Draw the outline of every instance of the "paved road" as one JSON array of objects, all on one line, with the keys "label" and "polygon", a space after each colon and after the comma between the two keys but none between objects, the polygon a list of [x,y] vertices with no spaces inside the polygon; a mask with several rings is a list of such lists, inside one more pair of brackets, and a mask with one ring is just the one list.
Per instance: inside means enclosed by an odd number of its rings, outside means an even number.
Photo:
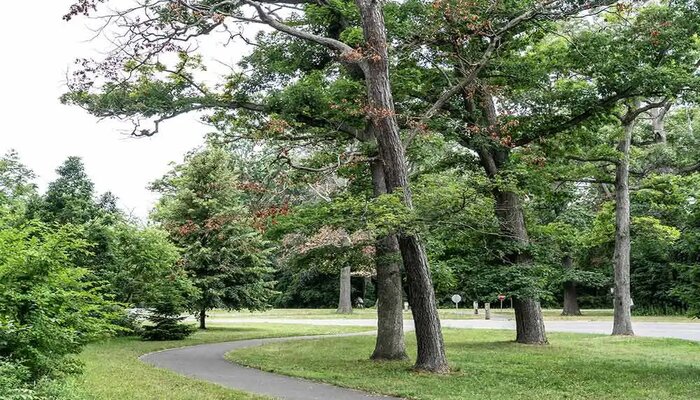
[{"label": "paved road", "polygon": [[[675,338],[700,341],[700,323],[664,322],[633,322],[633,327],[636,335],[648,337],[660,337]],[[269,323],[315,325],[358,326],[376,327],[376,319],[301,319],[279,318],[210,318],[209,322],[216,323]],[[554,332],[563,332],[605,334],[610,334],[612,330],[612,321],[549,321],[545,323],[547,331]],[[515,322],[508,320],[452,320],[446,319],[441,321],[443,327],[463,329],[515,329]],[[408,320],[404,322],[406,331],[412,329],[412,321]]]},{"label": "paved road", "polygon": [[312,336],[248,340],[200,345],[168,350],[147,354],[140,357],[143,362],[162,368],[166,368],[184,375],[211,382],[227,387],[287,400],[400,400],[396,398],[377,395],[373,395],[357,391],[261,371],[232,363],[224,359],[224,355],[232,350],[291,340],[307,340],[328,337],[350,336],[359,334],[345,334],[343,335]]}]

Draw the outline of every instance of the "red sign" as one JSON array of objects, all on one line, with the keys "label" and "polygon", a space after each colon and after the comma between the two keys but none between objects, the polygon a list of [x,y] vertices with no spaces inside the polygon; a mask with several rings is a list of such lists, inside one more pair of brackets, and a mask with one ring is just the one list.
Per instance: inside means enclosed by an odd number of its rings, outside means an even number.
[{"label": "red sign", "polygon": [[502,302],[506,297],[505,295],[498,295],[498,300]]}]

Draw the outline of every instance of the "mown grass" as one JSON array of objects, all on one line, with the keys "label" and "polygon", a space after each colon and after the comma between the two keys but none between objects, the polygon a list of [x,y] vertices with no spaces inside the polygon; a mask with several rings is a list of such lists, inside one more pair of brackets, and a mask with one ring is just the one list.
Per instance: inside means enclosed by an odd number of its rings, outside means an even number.
[{"label": "mown grass", "polygon": [[[376,309],[369,308],[365,309],[355,309],[352,314],[337,314],[334,309],[274,309],[262,312],[234,311],[230,312],[221,310],[212,311],[209,315],[213,320],[231,318],[279,318],[302,319],[376,319]],[[612,321],[613,309],[589,309],[582,310],[583,316],[561,316],[561,309],[544,309],[543,313],[546,320],[598,321]],[[484,319],[484,310],[480,308],[479,315],[474,315],[472,309],[439,309],[441,319]],[[685,316],[634,316],[632,320],[642,322],[700,322],[700,319],[692,319]],[[514,319],[513,311],[508,308],[501,310],[494,307],[492,314],[494,318],[509,319]],[[403,314],[405,319],[412,319],[411,313],[407,311]]]},{"label": "mown grass", "polygon": [[326,334],[363,331],[368,328],[356,327],[344,327],[259,324],[247,324],[234,326],[214,326],[206,331],[200,331],[183,341],[145,342],[135,338],[118,338],[91,344],[79,355],[85,365],[83,374],[72,378],[68,383],[77,398],[101,400],[186,400],[257,400],[263,397],[227,389],[217,385],[191,379],[169,371],[152,367],[141,362],[138,357],[146,353],[171,348],[207,343],[220,342],[255,338]]},{"label": "mown grass", "polygon": [[[374,392],[421,400],[508,399],[700,399],[700,343],[670,339],[630,338],[615,338],[608,336],[572,334],[550,334],[550,346],[530,346],[513,343],[511,331],[445,330],[447,352],[453,371],[450,375],[438,376],[412,372],[410,362],[373,362],[366,359],[374,344],[371,337],[332,338],[301,342],[291,342],[235,351],[226,356],[231,360],[266,370]],[[415,354],[415,344],[411,335],[407,335],[410,355]]]}]

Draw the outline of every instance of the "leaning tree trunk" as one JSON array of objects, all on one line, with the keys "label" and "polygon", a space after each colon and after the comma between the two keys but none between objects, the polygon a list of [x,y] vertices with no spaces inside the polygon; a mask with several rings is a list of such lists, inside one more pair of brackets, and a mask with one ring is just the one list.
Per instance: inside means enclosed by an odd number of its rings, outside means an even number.
[{"label": "leaning tree trunk", "polygon": [[630,208],[629,185],[629,165],[631,138],[634,127],[634,121],[623,124],[624,134],[618,145],[618,151],[622,154],[616,166],[616,180],[615,191],[616,203],[615,216],[616,222],[615,245],[613,261],[614,265],[614,281],[615,285],[614,296],[614,312],[613,335],[634,335],[631,318],[630,260],[631,241],[630,232]]},{"label": "leaning tree trunk", "polygon": [[[564,303],[562,313],[565,316],[574,316],[581,315],[577,297],[577,289],[576,282],[572,280],[568,280],[564,282]],[[570,255],[566,255],[563,260],[563,266],[566,272],[573,270],[573,260]]]},{"label": "leaning tree trunk", "polygon": [[414,320],[418,351],[414,369],[442,373],[448,372],[449,370],[444,349],[444,345],[438,313],[425,250],[418,236],[400,236],[399,240],[409,288],[411,309]]},{"label": "leaning tree trunk", "polygon": [[[366,46],[365,51],[365,74],[368,97],[367,115],[376,133],[380,157],[383,162],[388,192],[398,190],[402,192],[404,202],[407,207],[412,208],[411,194],[409,189],[406,159],[398,128],[389,78],[387,43],[384,20],[382,12],[382,2],[375,0],[355,0],[360,13]],[[445,354],[443,340],[426,253],[419,236],[411,234],[398,234],[398,240],[411,294],[412,310],[416,331],[418,353],[414,367],[419,370],[442,373],[449,370]]]},{"label": "leaning tree trunk", "polygon": [[[518,196],[515,192],[495,190],[496,202],[496,214],[501,226],[501,230],[506,236],[511,238],[514,244],[518,247],[510,257],[512,262],[518,264],[522,268],[527,268],[531,261],[528,250],[523,247],[529,246],[529,238],[525,226],[524,217]],[[516,296],[514,300],[514,308],[516,324],[516,342],[526,344],[547,344],[547,340],[542,312],[539,301],[529,297]]]},{"label": "leaning tree trunk", "polygon": [[351,291],[351,267],[347,266],[342,268],[340,272],[340,281],[339,300],[338,307],[336,312],[340,314],[352,314]]},{"label": "leaning tree trunk", "polygon": [[[398,240],[395,235],[390,235],[377,240],[376,247],[377,297],[378,328],[375,347],[371,359],[378,360],[403,360],[407,358],[403,326],[401,263]],[[376,160],[371,165],[374,195],[379,196],[387,192],[382,163]]]}]

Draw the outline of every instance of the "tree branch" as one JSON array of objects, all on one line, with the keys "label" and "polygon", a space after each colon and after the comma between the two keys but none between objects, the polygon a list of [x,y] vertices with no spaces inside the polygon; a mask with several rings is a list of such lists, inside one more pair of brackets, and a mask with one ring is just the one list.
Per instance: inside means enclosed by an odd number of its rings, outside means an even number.
[{"label": "tree branch", "polygon": [[344,42],[331,38],[322,36],[299,30],[283,23],[271,16],[262,6],[259,1],[241,0],[244,3],[254,8],[262,22],[279,31],[300,39],[310,41],[321,45],[340,53],[340,56],[343,61],[364,65],[364,61],[353,56],[355,50]]},{"label": "tree branch", "polygon": [[618,160],[606,157],[583,157],[575,156],[569,155],[571,156],[566,156],[566,158],[571,160],[585,162],[604,162],[613,164],[617,164]]},{"label": "tree branch", "polygon": [[[359,158],[355,157],[358,153],[344,153],[338,155],[336,164],[331,165],[321,168],[315,168],[298,165],[294,163],[284,150],[278,154],[276,161],[281,161],[288,165],[291,168],[307,172],[318,173],[323,173],[339,169],[340,167],[354,163],[361,162],[370,162],[375,161],[378,157],[371,157]],[[349,156],[348,157],[347,161],[343,162],[341,158],[345,155]]]},{"label": "tree branch", "polygon": [[599,112],[612,107],[620,100],[630,96],[631,94],[631,89],[629,88],[621,92],[607,98],[603,99],[580,113],[557,125],[540,131],[533,135],[520,138],[513,143],[517,146],[524,146],[537,138],[550,136],[559,133],[584,121]]},{"label": "tree branch", "polygon": [[669,98],[665,98],[658,102],[648,103],[644,106],[633,109],[630,108],[626,114],[620,118],[620,116],[617,116],[623,124],[628,124],[635,120],[639,115],[648,111],[652,109],[664,107],[666,106],[670,99]]},{"label": "tree branch", "polygon": [[[544,15],[544,18],[561,18],[568,15],[576,14],[584,10],[611,4],[616,2],[616,0],[600,0],[584,1],[580,4],[570,9],[566,10],[563,4],[557,0],[550,0],[539,4],[534,8],[515,17],[508,21],[500,30],[489,36],[489,44],[485,51],[469,73],[453,86],[444,92],[423,115],[417,123],[415,128],[411,130],[404,142],[404,149],[407,149],[420,132],[422,127],[453,97],[474,81],[478,74],[489,62],[493,53],[497,48],[503,36],[511,30],[526,21],[534,19],[539,15]],[[554,17],[558,10],[561,14]],[[548,9],[552,14],[547,14]]]},{"label": "tree branch", "polygon": [[700,171],[700,162],[697,162],[699,163],[679,168],[679,172],[683,174],[689,174],[691,173]]},{"label": "tree branch", "polygon": [[554,181],[558,182],[562,182],[585,183],[608,184],[615,184],[614,180],[605,179],[589,178],[555,178]]}]

